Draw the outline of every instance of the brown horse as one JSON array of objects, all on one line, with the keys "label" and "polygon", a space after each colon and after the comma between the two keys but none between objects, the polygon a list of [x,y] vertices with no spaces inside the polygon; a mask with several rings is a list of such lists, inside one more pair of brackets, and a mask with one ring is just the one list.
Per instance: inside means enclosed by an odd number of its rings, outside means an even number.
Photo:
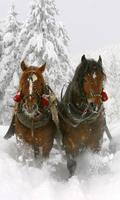
[{"label": "brown horse", "polygon": [[[17,101],[16,112],[13,119],[15,122],[15,131],[16,137],[24,143],[26,143],[33,146],[34,152],[35,157],[39,156],[40,152],[41,153],[43,158],[48,157],[53,144],[54,137],[56,132],[56,128],[55,124],[52,119],[52,115],[50,111],[49,104],[47,97],[49,93],[48,88],[45,83],[42,72],[43,73],[45,69],[45,63],[43,66],[39,67],[30,66],[28,67],[23,61],[21,64],[21,68],[23,72],[20,79],[19,88],[19,92],[20,93],[15,96],[15,100]],[[11,132],[14,133],[14,130]]]},{"label": "brown horse", "polygon": [[71,177],[74,173],[76,168],[76,156],[84,149],[91,149],[94,151],[99,151],[101,148],[102,141],[105,128],[105,116],[103,104],[104,96],[102,96],[103,93],[104,83],[106,76],[103,70],[101,56],[98,61],[91,59],[85,59],[85,55],[83,55],[81,59],[81,64],[77,68],[75,72],[74,76],[67,89],[59,105],[59,124],[60,128],[63,138],[63,145],[66,153],[67,159],[67,166]]}]

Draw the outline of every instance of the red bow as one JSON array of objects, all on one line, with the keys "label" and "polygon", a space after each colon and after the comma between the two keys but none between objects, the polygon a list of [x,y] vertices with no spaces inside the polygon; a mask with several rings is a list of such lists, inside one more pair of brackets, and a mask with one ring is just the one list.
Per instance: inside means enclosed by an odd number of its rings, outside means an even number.
[{"label": "red bow", "polygon": [[21,100],[21,95],[19,91],[17,93],[13,98],[14,101],[16,102],[20,102]]},{"label": "red bow", "polygon": [[103,90],[101,94],[102,98],[102,101],[107,101],[108,100],[108,96],[106,92],[104,91]]},{"label": "red bow", "polygon": [[44,107],[48,107],[49,105],[49,99],[44,95],[43,94],[41,101],[42,106]]}]

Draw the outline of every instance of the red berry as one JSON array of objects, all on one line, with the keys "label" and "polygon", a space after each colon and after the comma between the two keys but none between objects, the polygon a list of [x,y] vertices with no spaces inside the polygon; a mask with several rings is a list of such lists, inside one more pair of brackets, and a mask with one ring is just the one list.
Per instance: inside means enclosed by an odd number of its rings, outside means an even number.
[{"label": "red berry", "polygon": [[41,103],[43,107],[45,107],[49,106],[49,100],[47,98],[43,97],[42,96]]}]

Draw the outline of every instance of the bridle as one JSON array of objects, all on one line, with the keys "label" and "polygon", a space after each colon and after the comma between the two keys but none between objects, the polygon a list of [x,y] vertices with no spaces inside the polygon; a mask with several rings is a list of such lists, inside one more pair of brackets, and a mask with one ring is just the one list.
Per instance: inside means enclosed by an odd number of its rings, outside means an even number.
[{"label": "bridle", "polygon": [[25,112],[24,107],[25,100],[34,95],[36,97],[37,95],[38,101],[40,100],[38,99],[42,100],[40,102],[45,101],[42,97],[43,94],[46,95],[47,95],[49,91],[48,92],[48,87],[49,86],[45,85],[43,91],[44,91],[42,95],[34,94],[25,96],[23,97],[22,95],[19,102],[17,102],[17,110],[16,115],[19,120],[22,124],[28,128],[33,129],[31,130],[38,128],[40,128],[46,125],[52,118],[52,117],[49,107],[49,103],[47,99],[46,101],[48,102],[40,104],[39,102],[38,102],[36,110],[36,111],[33,116],[30,116]]},{"label": "bridle", "polygon": [[[26,111],[27,104],[26,101],[27,100],[31,101],[33,97],[35,100],[36,98],[36,102],[33,106],[33,112],[36,113],[34,114],[39,113],[40,104],[42,97],[43,92],[44,94],[43,88],[41,91],[37,89],[37,88],[34,84],[34,82],[38,79],[36,74],[33,72],[28,76],[27,80],[29,84],[29,90],[28,95],[25,95],[22,97],[21,106],[23,106],[23,111]],[[21,93],[22,95],[22,91],[21,89]]]},{"label": "bridle", "polygon": [[[14,98],[15,102],[17,102],[16,113],[19,119],[23,124],[25,120],[29,125],[27,126],[30,126],[29,122],[31,119],[40,121],[41,120],[44,122],[42,123],[41,121],[41,125],[42,124],[47,121],[48,123],[48,121],[51,117],[49,109],[49,101],[47,97],[49,95],[49,91],[48,86],[44,84],[42,89],[41,87],[40,91],[34,84],[34,81],[37,80],[37,76],[33,73],[31,73],[27,79],[29,86],[27,95],[24,95],[22,89],[22,87],[20,91],[18,91]],[[32,108],[32,103],[31,105],[31,109],[34,109],[30,112],[32,113],[29,113],[28,108],[27,100],[31,101],[34,97],[35,101]],[[41,126],[37,124],[35,127]]]},{"label": "bridle", "polygon": [[97,93],[99,94],[91,92],[89,93],[91,94],[87,95],[87,98],[100,97],[102,97],[101,93]]}]

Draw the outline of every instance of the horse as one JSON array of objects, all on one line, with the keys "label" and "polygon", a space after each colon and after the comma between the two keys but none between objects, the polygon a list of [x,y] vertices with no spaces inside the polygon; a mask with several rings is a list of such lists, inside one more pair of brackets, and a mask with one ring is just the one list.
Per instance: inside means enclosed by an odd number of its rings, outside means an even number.
[{"label": "horse", "polygon": [[59,103],[58,107],[59,121],[59,126],[62,136],[62,141],[64,150],[65,150],[67,162],[67,166],[70,176],[74,175],[76,169],[77,163],[76,159],[78,155],[82,152],[87,149],[91,149],[95,152],[100,152],[103,139],[103,135],[105,130],[106,125],[105,114],[103,103],[103,101],[107,100],[107,95],[104,90],[104,83],[106,79],[106,75],[103,68],[102,63],[102,59],[100,55],[98,61],[96,61],[93,59],[86,59],[84,54],[81,59],[81,62],[76,69],[75,73],[72,80],[69,84],[64,95]]},{"label": "horse", "polygon": [[35,158],[38,158],[40,154],[42,158],[46,158],[48,157],[53,145],[54,138],[56,133],[56,126],[52,118],[52,115],[49,104],[49,88],[45,83],[44,76],[43,78],[43,73],[45,69],[46,64],[43,65],[39,67],[35,66],[29,66],[23,61],[22,60],[21,65],[22,73],[19,82],[19,89],[17,93],[14,98],[16,102],[15,109],[15,113],[12,120],[8,133],[4,136],[4,138],[9,139],[15,133],[17,140],[29,145],[33,148]]}]

